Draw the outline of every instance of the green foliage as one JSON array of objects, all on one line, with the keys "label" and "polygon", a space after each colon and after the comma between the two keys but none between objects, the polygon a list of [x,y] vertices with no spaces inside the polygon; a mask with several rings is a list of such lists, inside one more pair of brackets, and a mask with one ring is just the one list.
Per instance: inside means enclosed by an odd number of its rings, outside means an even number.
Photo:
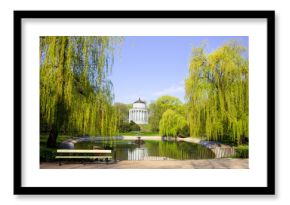
[{"label": "green foliage", "polygon": [[119,127],[119,132],[123,133],[128,132],[132,131],[131,130],[131,126],[129,122],[123,122]]},{"label": "green foliage", "polygon": [[55,161],[56,154],[56,150],[55,149],[43,147],[43,148],[40,149],[40,161],[43,162],[50,162]]},{"label": "green foliage", "polygon": [[117,112],[119,116],[119,120],[122,121],[128,121],[129,106],[128,104],[120,103],[115,103],[114,106],[115,107]]},{"label": "green foliage", "polygon": [[155,102],[151,103],[149,108],[150,112],[149,120],[149,124],[153,132],[158,132],[159,130],[159,123],[161,119],[164,112],[169,109],[173,110],[183,115],[185,112],[184,106],[181,101],[177,98],[172,96],[160,96]]},{"label": "green foliage", "polygon": [[238,144],[242,143],[243,139],[248,138],[248,61],[240,54],[246,49],[233,41],[219,48],[212,53],[207,55],[202,47],[198,48],[193,48],[193,52],[189,68],[189,74],[185,83],[186,97],[188,109],[188,116],[191,136],[196,137],[205,137],[209,140],[218,140],[223,139],[223,136],[231,136],[232,140]]},{"label": "green foliage", "polygon": [[128,122],[129,114],[129,109],[130,105],[121,103],[116,103],[115,102],[114,107],[116,111],[117,123],[117,129],[121,132],[129,132],[130,130],[130,124]]},{"label": "green foliage", "polygon": [[238,158],[248,158],[249,156],[249,149],[248,145],[239,145],[239,146],[235,148],[236,156]]},{"label": "green foliage", "polygon": [[178,133],[178,137],[183,137],[181,138],[189,137],[190,136],[190,132],[188,124],[187,124],[181,128]]},{"label": "green foliage", "polygon": [[130,121],[130,131],[140,131],[141,127],[140,129],[140,126],[133,121]]},{"label": "green foliage", "polygon": [[50,132],[49,140],[53,142],[49,145],[53,147],[56,145],[56,138],[59,131],[64,133],[71,132],[82,134],[110,136],[117,132],[117,124],[116,111],[112,104],[113,97],[112,90],[112,84],[108,77],[113,61],[113,42],[115,42],[112,37],[58,36],[46,36],[40,38],[40,117],[41,127],[46,127]]},{"label": "green foliage", "polygon": [[140,131],[141,129],[139,125],[132,121],[130,123],[128,122],[123,122],[120,127],[119,131],[122,133],[124,133],[134,131]]},{"label": "green foliage", "polygon": [[147,133],[151,133],[151,128],[150,124],[141,124],[139,125],[140,127],[141,132]]},{"label": "green foliage", "polygon": [[171,136],[175,137],[177,136],[186,130],[187,123],[184,117],[181,115],[170,109],[167,109],[163,114],[159,124],[160,132],[159,130],[160,135],[165,136]]}]

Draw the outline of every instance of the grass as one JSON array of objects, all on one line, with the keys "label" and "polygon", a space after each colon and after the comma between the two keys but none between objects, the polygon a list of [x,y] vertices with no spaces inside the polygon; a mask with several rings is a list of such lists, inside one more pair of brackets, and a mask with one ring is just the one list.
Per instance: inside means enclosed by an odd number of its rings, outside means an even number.
[{"label": "grass", "polygon": [[[48,134],[41,134],[40,137],[40,146],[46,146],[46,145],[48,138]],[[73,136],[65,135],[59,135],[57,138],[57,144],[59,144],[59,143],[64,141],[68,139],[71,139],[72,137]]]}]

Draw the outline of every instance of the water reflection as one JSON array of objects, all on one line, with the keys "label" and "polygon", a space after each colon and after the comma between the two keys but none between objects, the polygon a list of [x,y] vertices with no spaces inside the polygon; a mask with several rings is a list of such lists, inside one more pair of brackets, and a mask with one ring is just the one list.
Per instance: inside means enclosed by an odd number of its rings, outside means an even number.
[{"label": "water reflection", "polygon": [[124,140],[117,140],[108,142],[100,141],[82,142],[74,144],[76,149],[91,149],[95,147],[106,149],[112,149],[114,152],[117,160],[165,160],[176,159],[180,160],[195,159],[209,159],[215,157],[214,153],[209,149],[201,145],[182,141],[160,141],[146,140],[141,144],[134,141]]}]

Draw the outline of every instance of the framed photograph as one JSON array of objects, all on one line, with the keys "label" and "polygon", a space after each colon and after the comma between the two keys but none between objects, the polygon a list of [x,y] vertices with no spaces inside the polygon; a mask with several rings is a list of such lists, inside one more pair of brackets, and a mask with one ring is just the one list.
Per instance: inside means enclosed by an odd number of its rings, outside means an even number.
[{"label": "framed photograph", "polygon": [[275,195],[275,11],[14,11],[14,194],[84,194],[107,195],[115,194],[140,195],[163,195],[246,194]]}]

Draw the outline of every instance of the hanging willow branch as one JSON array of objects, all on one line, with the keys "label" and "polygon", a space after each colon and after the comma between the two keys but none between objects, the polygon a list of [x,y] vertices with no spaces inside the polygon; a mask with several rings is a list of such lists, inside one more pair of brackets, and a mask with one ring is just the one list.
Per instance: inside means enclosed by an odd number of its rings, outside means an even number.
[{"label": "hanging willow branch", "polygon": [[248,136],[248,61],[240,54],[246,49],[235,42],[230,42],[208,55],[205,53],[203,48],[194,48],[189,68],[189,75],[185,82],[186,96],[189,112],[189,116],[190,132],[192,136],[198,137],[205,136],[209,140],[221,140],[225,137],[230,136],[232,140],[238,144],[242,143]]},{"label": "hanging willow branch", "polygon": [[[40,37],[40,111],[41,123],[46,125],[49,129],[57,134],[60,131],[65,132],[74,132],[80,134],[111,136],[116,132],[116,120],[115,111],[112,105],[113,96],[112,89],[112,84],[108,77],[113,61],[113,37],[80,37],[58,36]],[[55,138],[49,146],[55,146]]]}]

